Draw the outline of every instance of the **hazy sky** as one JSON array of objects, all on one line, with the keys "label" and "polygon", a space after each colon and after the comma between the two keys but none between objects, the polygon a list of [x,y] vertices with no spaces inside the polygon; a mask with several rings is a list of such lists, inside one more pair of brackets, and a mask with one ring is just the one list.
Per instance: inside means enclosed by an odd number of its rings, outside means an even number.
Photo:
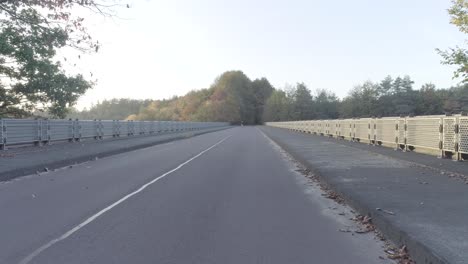
[{"label": "hazy sky", "polygon": [[416,83],[416,89],[426,82],[431,82],[440,87],[455,85],[457,81],[452,80],[452,68],[440,64],[440,58],[434,49],[467,44],[463,42],[464,36],[451,24],[446,10],[450,5],[450,0],[307,0],[269,1],[239,0],[234,1],[196,0],[127,0],[132,8],[116,9],[120,18],[106,19],[91,17],[87,19],[91,33],[103,44],[99,53],[80,59],[77,69],[89,75],[90,70],[98,80],[97,86],[81,98],[77,107],[81,108],[106,98],[148,98],[159,99],[183,94],[193,89],[207,88],[220,73],[229,70],[242,70],[252,79],[266,76],[274,86],[280,88],[289,83],[303,82],[312,90],[325,87],[342,97],[355,85],[367,80],[379,81],[387,75],[410,75]]}]

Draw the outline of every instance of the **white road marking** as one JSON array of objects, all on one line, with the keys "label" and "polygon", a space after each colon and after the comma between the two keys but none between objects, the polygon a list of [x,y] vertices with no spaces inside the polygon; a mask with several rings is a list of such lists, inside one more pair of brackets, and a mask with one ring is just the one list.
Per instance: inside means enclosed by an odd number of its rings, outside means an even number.
[{"label": "white road marking", "polygon": [[30,263],[33,259],[44,251],[52,246],[57,243],[67,238],[105,213],[135,195],[139,193],[157,181],[162,179],[168,175],[180,169],[187,164],[194,160],[223,142],[232,136],[231,135],[223,139],[206,149],[184,162],[179,165],[175,168],[167,172],[145,184],[138,189],[128,194],[122,198],[101,210],[73,228],[65,233],[59,237],[54,239],[40,247],[20,261],[19,264],[26,264]]}]

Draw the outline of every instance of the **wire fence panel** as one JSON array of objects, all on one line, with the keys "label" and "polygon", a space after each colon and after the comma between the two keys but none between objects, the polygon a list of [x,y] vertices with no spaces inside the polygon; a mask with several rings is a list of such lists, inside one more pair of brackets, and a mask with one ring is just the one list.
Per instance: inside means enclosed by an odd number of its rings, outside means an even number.
[{"label": "wire fence panel", "polygon": [[39,139],[39,143],[42,143],[49,142],[50,138],[49,131],[49,124],[48,120],[38,120],[38,127],[39,131],[38,133]]},{"label": "wire fence panel", "polygon": [[99,131],[100,137],[112,137],[116,135],[115,121],[111,120],[102,120],[100,121],[99,122],[100,127]]},{"label": "wire fence panel", "polygon": [[121,121],[119,120],[116,125],[117,129],[117,134],[119,137],[123,137],[128,136],[129,132],[128,127],[128,121]]},{"label": "wire fence panel", "polygon": [[324,135],[329,135],[331,134],[330,129],[331,131],[331,120],[325,120],[323,121],[324,127]]},{"label": "wire fence panel", "polygon": [[353,120],[343,120],[343,137],[348,139],[352,139],[354,137],[353,132]]},{"label": "wire fence panel", "polygon": [[79,120],[78,123],[80,133],[80,138],[97,138],[98,136],[98,126],[97,121],[85,120]]},{"label": "wire fence panel", "polygon": [[128,126],[129,136],[132,136],[136,134],[137,133],[137,129],[136,122],[131,120],[130,121],[129,120],[127,124]]},{"label": "wire fence panel", "polygon": [[4,125],[6,129],[6,134],[5,143],[6,145],[11,144],[23,144],[39,142],[41,137],[41,133],[40,120],[16,119],[10,119],[12,120],[6,119],[8,120],[4,120]]},{"label": "wire fence panel", "polygon": [[406,145],[406,119],[404,118],[399,118],[397,122],[397,136],[398,134],[397,140],[398,144]]},{"label": "wire fence panel", "polygon": [[374,118],[371,118],[369,121],[369,138],[371,142],[375,144],[376,138],[375,130],[376,128],[376,123]]},{"label": "wire fence panel", "polygon": [[380,143],[395,144],[398,142],[397,137],[398,137],[397,132],[398,132],[397,128],[398,120],[397,118],[379,118],[375,120],[375,140]]},{"label": "wire fence panel", "polygon": [[340,138],[343,138],[344,137],[343,132],[344,134],[344,127],[343,129],[344,124],[343,124],[342,120],[337,120],[336,136]]},{"label": "wire fence panel", "polygon": [[355,119],[353,123],[354,123],[354,127],[353,125],[354,131],[354,138],[362,141],[363,140],[369,140],[370,138],[369,133],[370,119],[365,118],[363,119]]},{"label": "wire fence panel", "polygon": [[145,125],[144,121],[134,121],[135,125],[135,135],[141,135],[146,133],[146,123]]},{"label": "wire fence panel", "polygon": [[468,117],[459,117],[458,136],[458,150],[459,152],[464,154],[468,154]]},{"label": "wire fence panel", "polygon": [[167,132],[169,130],[168,127],[168,122],[164,121],[159,121],[160,125],[160,131],[163,132]]},{"label": "wire fence panel", "polygon": [[317,132],[316,121],[312,120],[309,120],[308,123],[308,129],[309,133],[315,133]]},{"label": "wire fence panel", "polygon": [[302,128],[305,133],[310,133],[309,131],[309,127],[310,121],[306,120],[307,121],[303,121],[303,126]]},{"label": "wire fence panel", "polygon": [[457,121],[455,117],[445,117],[447,118],[443,118],[443,150],[446,151],[455,152],[456,150],[456,145],[457,137],[456,139],[457,134],[456,133]]},{"label": "wire fence panel", "polygon": [[427,118],[411,117],[406,119],[406,145],[414,147],[422,147],[432,149],[440,149],[441,135],[441,118]]},{"label": "wire fence panel", "polygon": [[302,131],[304,132],[308,132],[308,121],[302,121],[301,128]]},{"label": "wire fence panel", "polygon": [[323,134],[324,132],[324,127],[323,127],[324,125],[322,120],[318,120],[317,123],[317,133],[319,134]]},{"label": "wire fence panel", "polygon": [[[75,137],[74,130],[74,121],[70,120],[47,120],[47,126],[43,126],[48,132],[48,140],[52,141],[59,140],[71,140]],[[44,121],[43,124],[45,123]]]},{"label": "wire fence panel", "polygon": [[156,131],[156,127],[155,129],[156,122],[154,121],[149,121],[148,124],[148,134],[154,134]]},{"label": "wire fence panel", "polygon": [[346,127],[350,125],[348,124],[347,124],[345,120],[339,120],[339,129],[338,133],[341,138],[343,138],[347,137],[347,132],[348,134],[349,127]]},{"label": "wire fence panel", "polygon": [[309,122],[311,121],[305,120],[303,121],[301,121],[301,130],[305,133],[309,133]]},{"label": "wire fence panel", "polygon": [[335,137],[337,136],[337,133],[338,129],[337,131],[338,120],[330,120],[329,125],[329,135]]},{"label": "wire fence panel", "polygon": [[328,121],[326,120],[321,120],[320,122],[322,127],[321,127],[322,129],[321,134],[326,135],[327,135],[328,131]]},{"label": "wire fence panel", "polygon": [[294,121],[295,128],[296,130],[300,130],[300,121],[296,121],[295,123]]}]

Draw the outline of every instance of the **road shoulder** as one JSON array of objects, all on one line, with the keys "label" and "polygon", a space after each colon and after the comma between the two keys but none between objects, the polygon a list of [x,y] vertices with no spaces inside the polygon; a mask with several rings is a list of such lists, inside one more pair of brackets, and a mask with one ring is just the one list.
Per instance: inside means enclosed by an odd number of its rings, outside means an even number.
[{"label": "road shoulder", "polygon": [[[468,254],[465,249],[466,245],[468,214],[465,209],[468,205],[468,186],[446,176],[428,166],[418,166],[418,164],[356,147],[344,145],[322,137],[292,132],[284,129],[265,127],[260,129],[296,159],[302,163],[362,214],[371,217],[373,222],[382,233],[398,245],[406,245],[415,261],[419,263],[461,263],[468,258]],[[426,158],[438,160],[433,157]]]}]

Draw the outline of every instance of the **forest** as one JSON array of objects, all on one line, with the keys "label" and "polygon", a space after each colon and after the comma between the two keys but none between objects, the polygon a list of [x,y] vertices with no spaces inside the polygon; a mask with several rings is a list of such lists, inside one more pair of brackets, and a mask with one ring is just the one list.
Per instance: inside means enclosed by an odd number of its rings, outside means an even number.
[{"label": "forest", "polygon": [[143,100],[121,99],[106,100],[82,111],[73,111],[69,114],[68,118],[94,119],[166,120],[187,121],[223,121],[235,124],[259,124],[270,121],[346,118],[398,116],[405,115],[425,115],[448,114],[468,112],[468,84],[460,84],[459,86],[439,89],[433,84],[427,83],[416,89],[410,76],[395,77],[389,76],[378,82],[366,81],[350,90],[347,96],[342,99],[338,98],[334,93],[324,89],[317,89],[313,91],[302,82],[279,89],[272,86],[266,77],[252,80],[241,71],[228,71],[218,76],[209,88],[191,91],[185,95],[164,100]]}]

